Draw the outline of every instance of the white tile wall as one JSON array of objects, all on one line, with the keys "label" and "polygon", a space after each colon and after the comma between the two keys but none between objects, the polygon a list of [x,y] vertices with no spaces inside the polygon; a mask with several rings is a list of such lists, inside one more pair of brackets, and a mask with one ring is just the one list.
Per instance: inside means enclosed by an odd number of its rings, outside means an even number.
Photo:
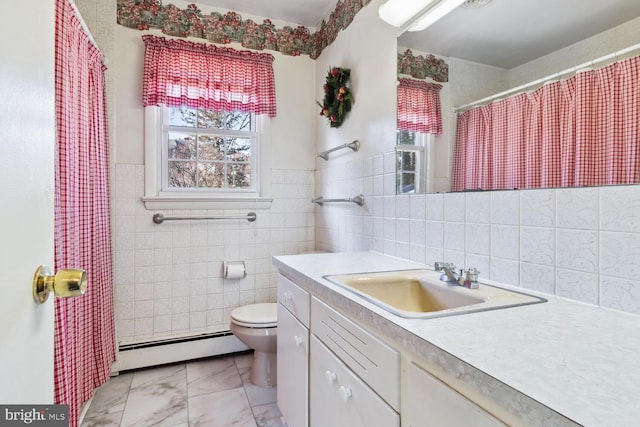
[{"label": "white tile wall", "polygon": [[344,188],[365,194],[365,206],[326,205],[316,209],[316,236],[318,249],[331,251],[372,250],[429,264],[442,260],[461,266],[474,266],[481,271],[481,277],[612,309],[640,314],[640,186],[620,186],[595,188],[553,189],[393,196],[386,193],[383,185],[357,186],[367,182],[382,182],[385,175],[384,160],[389,153],[362,160],[359,168],[367,176],[338,180],[351,166],[325,164],[317,173],[324,178],[316,182],[316,195],[345,197]]},{"label": "white tile wall", "polygon": [[[313,208],[310,201],[313,197],[314,171],[274,170],[271,175],[271,188],[274,201],[271,210],[257,210],[257,222],[235,221],[197,221],[167,222],[161,225],[154,224],[151,219],[155,212],[146,210],[141,200],[143,193],[143,165],[116,164],[114,176],[114,223],[115,313],[118,340],[123,343],[208,331],[228,330],[228,321],[231,310],[240,305],[258,302],[275,301],[276,291],[275,273],[272,269],[271,256],[314,250],[314,227]],[[222,266],[224,260],[246,260],[248,276],[244,279],[233,281],[222,278]],[[169,215],[240,214],[240,211],[162,211]]]}]

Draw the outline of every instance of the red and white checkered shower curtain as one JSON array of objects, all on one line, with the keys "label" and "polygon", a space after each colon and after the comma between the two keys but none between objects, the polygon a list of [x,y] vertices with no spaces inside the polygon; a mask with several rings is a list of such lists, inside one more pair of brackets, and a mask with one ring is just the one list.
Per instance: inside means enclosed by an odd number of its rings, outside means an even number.
[{"label": "red and white checkered shower curtain", "polygon": [[600,69],[583,71],[564,81],[550,82],[535,90],[471,109],[458,115],[457,122],[452,191],[537,188],[548,188],[564,186],[586,186],[640,183],[640,56],[613,63]]},{"label": "red and white checkered shower curtain", "polygon": [[70,427],[76,426],[81,407],[91,396],[94,389],[105,382],[109,377],[111,364],[115,359],[115,333],[114,328],[109,176],[109,157],[106,118],[104,67],[101,54],[84,30],[72,4],[67,0],[56,0],[56,21],[55,60],[57,137],[55,201],[55,269],[80,268],[87,270],[88,286],[86,294],[78,298],[55,298],[55,353],[54,357],[55,403],[70,405]]}]

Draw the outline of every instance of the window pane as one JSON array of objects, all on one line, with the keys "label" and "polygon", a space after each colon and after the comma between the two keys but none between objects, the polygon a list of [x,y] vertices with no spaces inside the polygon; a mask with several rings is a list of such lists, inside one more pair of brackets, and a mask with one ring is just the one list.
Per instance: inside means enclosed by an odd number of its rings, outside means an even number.
[{"label": "window pane", "polygon": [[400,194],[407,193],[411,193],[416,191],[416,175],[412,173],[399,173],[397,176],[397,193]]},{"label": "window pane", "polygon": [[407,131],[399,130],[397,134],[397,144],[400,145],[418,145],[417,138],[417,134],[413,132],[409,131]]},{"label": "window pane", "polygon": [[198,120],[197,120],[199,128],[203,128],[224,129],[224,117],[228,113],[224,112],[220,112],[213,110],[199,110],[198,113]]},{"label": "window pane", "polygon": [[251,131],[251,113],[217,111],[213,110],[199,110],[198,115],[198,127],[202,128],[225,129],[247,131]]},{"label": "window pane", "polygon": [[245,162],[250,162],[251,154],[251,139],[239,138],[227,138],[227,161],[232,161],[236,162],[240,161]]},{"label": "window pane", "polygon": [[192,134],[172,132],[168,134],[168,159],[196,159],[196,135]]},{"label": "window pane", "polygon": [[406,171],[416,171],[416,153],[411,151],[397,151],[397,170]]},{"label": "window pane", "polygon": [[204,188],[224,188],[224,167],[222,163],[198,163],[198,186]]},{"label": "window pane", "polygon": [[220,137],[200,135],[198,138],[198,158],[201,160],[224,160],[225,139]]},{"label": "window pane", "polygon": [[184,106],[180,107],[168,107],[169,111],[169,126],[175,126],[196,127],[196,118],[197,114],[195,109],[190,109],[187,107]]},{"label": "window pane", "polygon": [[244,163],[242,164],[227,164],[227,186],[230,188],[234,188],[251,187],[251,165]]},{"label": "window pane", "polygon": [[232,113],[227,113],[225,120],[225,128],[232,130],[251,131],[251,113],[234,112]]},{"label": "window pane", "polygon": [[196,162],[174,161],[169,161],[168,168],[169,187],[191,188],[195,187],[196,181]]}]

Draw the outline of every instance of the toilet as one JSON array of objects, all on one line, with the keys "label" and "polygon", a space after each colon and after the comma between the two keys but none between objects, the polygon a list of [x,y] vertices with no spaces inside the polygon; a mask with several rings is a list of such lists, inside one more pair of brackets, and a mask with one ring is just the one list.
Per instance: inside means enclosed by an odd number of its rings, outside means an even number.
[{"label": "toilet", "polygon": [[231,312],[230,329],[235,336],[246,345],[254,350],[254,357],[250,374],[250,382],[259,386],[275,386],[277,382],[277,360],[276,356],[277,340],[277,303],[259,303],[238,307]]}]

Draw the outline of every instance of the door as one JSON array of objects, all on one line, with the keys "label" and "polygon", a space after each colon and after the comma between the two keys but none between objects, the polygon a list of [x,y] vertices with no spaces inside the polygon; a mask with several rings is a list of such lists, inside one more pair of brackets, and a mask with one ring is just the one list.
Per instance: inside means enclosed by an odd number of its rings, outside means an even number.
[{"label": "door", "polygon": [[54,252],[54,160],[55,138],[54,71],[54,2],[49,0],[24,0],[13,2],[3,2],[3,14],[8,17],[0,28],[0,51],[3,57],[0,72],[0,186],[0,359],[0,403],[5,404],[53,404],[53,330],[54,312],[53,297],[41,305],[35,303],[31,289],[33,276],[37,267],[43,263],[53,268]]}]

